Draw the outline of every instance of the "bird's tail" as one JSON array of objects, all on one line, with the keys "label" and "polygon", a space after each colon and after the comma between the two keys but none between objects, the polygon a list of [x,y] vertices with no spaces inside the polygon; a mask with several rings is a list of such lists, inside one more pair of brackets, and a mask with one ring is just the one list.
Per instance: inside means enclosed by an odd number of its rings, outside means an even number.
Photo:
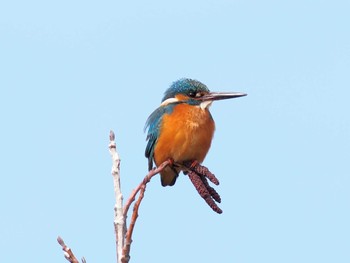
[{"label": "bird's tail", "polygon": [[175,169],[176,168],[172,166],[168,166],[164,168],[160,174],[161,174],[161,182],[162,186],[172,186],[174,185],[179,174],[179,172]]}]

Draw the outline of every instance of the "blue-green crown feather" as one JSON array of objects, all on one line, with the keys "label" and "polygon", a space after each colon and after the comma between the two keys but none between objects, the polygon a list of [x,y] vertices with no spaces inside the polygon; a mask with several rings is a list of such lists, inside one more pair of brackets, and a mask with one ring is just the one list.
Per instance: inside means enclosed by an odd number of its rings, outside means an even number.
[{"label": "blue-green crown feather", "polygon": [[165,92],[162,102],[170,98],[174,98],[176,94],[183,94],[192,97],[199,92],[203,92],[207,93],[210,92],[206,85],[196,80],[186,78],[182,78],[172,83],[172,84]]}]

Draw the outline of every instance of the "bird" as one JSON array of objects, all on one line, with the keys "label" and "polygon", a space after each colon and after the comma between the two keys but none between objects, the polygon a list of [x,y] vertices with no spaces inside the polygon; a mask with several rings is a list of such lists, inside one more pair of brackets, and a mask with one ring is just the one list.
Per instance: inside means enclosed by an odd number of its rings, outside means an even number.
[{"label": "bird", "polygon": [[159,107],[153,111],[146,121],[144,131],[147,131],[145,157],[148,158],[148,171],[152,170],[154,162],[157,167],[167,160],[171,160],[170,165],[166,166],[160,173],[161,181],[161,186],[173,186],[179,174],[183,169],[182,163],[190,161],[194,161],[198,163],[202,163],[210,148],[215,128],[215,124],[211,114],[209,108],[213,101],[242,97],[248,94],[240,92],[211,92],[206,85],[197,80],[188,78],[182,78],[173,82],[165,92]]}]

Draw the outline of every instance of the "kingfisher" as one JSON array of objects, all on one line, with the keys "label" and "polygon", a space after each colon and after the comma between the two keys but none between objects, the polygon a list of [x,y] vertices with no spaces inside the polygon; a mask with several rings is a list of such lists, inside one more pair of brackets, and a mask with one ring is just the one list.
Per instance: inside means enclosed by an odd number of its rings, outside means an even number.
[{"label": "kingfisher", "polygon": [[145,151],[145,155],[148,160],[148,169],[153,170],[153,162],[157,166],[168,160],[171,160],[171,164],[165,167],[160,173],[162,186],[173,186],[179,174],[184,168],[180,165],[185,162],[192,161],[202,163],[210,147],[214,133],[215,128],[215,124],[211,114],[209,108],[213,101],[242,97],[248,95],[240,92],[210,92],[206,85],[196,80],[187,78],[183,78],[176,81],[165,91],[164,96],[159,107],[148,117],[145,127],[145,131],[148,130],[146,139],[147,143]]}]

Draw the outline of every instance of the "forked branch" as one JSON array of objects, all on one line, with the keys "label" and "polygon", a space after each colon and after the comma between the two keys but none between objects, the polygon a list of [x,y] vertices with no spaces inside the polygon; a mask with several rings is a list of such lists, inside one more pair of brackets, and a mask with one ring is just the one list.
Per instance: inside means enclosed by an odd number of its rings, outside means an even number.
[{"label": "forked branch", "polygon": [[[182,167],[186,175],[187,173],[191,181],[200,195],[214,211],[220,214],[223,211],[217,206],[216,202],[220,203],[221,201],[220,195],[209,184],[207,179],[216,185],[220,184],[218,180],[206,167],[201,165],[196,161],[191,161],[181,164],[175,163],[171,160],[167,160],[157,167],[151,170],[140,183],[131,193],[124,206],[123,203],[123,198],[120,181],[120,159],[116,149],[115,136],[114,132],[110,130],[109,141],[109,149],[112,159],[112,174],[114,185],[115,198],[116,200],[114,208],[114,225],[116,240],[117,262],[120,263],[128,263],[130,259],[130,251],[133,231],[137,220],[139,207],[143,199],[147,184],[152,178],[154,176],[162,171],[167,165],[176,165]],[[62,238],[58,237],[57,241],[62,247],[66,259],[71,263],[79,263],[70,248],[66,246]],[[137,200],[134,205],[129,227],[127,227],[126,220],[131,205],[137,197]],[[86,263],[85,259],[83,258],[81,263]]]},{"label": "forked branch", "polygon": [[[62,239],[59,235],[57,239],[58,243],[61,245],[63,252],[64,250],[64,255],[67,260],[71,263],[80,263],[75,256],[71,249],[64,243],[63,239]],[[86,263],[86,262],[85,258],[82,258],[82,263]]]},{"label": "forked branch", "polygon": [[[114,225],[116,237],[117,255],[118,263],[128,263],[130,259],[130,251],[133,231],[138,217],[138,210],[144,195],[146,188],[147,183],[151,180],[151,178],[163,170],[171,161],[166,161],[157,168],[150,171],[149,172],[142,181],[132,192],[130,196],[127,200],[125,205],[123,207],[123,198],[121,189],[120,178],[120,159],[116,149],[115,136],[113,131],[110,131],[110,138],[109,148],[112,159],[112,173],[114,184],[114,189],[116,201],[115,208]],[[131,218],[130,224],[128,229],[126,222],[128,212],[131,205],[135,200],[137,194],[139,194],[138,198],[134,205],[133,212]]]},{"label": "forked branch", "polygon": [[[109,141],[109,149],[112,159],[112,174],[114,185],[115,198],[116,200],[114,210],[115,211],[114,218],[114,225],[116,240],[117,262],[120,263],[128,263],[130,259],[130,251],[133,231],[138,217],[138,210],[143,198],[147,183],[151,180],[151,178],[163,170],[166,166],[170,164],[170,160],[163,163],[158,167],[150,171],[140,183],[132,192],[127,200],[125,205],[123,207],[123,198],[120,181],[120,159],[116,149],[115,136],[114,132],[110,130]],[[79,263],[70,248],[66,246],[61,237],[58,237],[58,242],[62,247],[66,259],[72,263]],[[134,205],[129,228],[127,228],[126,220],[129,209],[136,198],[138,194],[138,198]],[[81,263],[86,263],[85,259],[83,258]]]}]

